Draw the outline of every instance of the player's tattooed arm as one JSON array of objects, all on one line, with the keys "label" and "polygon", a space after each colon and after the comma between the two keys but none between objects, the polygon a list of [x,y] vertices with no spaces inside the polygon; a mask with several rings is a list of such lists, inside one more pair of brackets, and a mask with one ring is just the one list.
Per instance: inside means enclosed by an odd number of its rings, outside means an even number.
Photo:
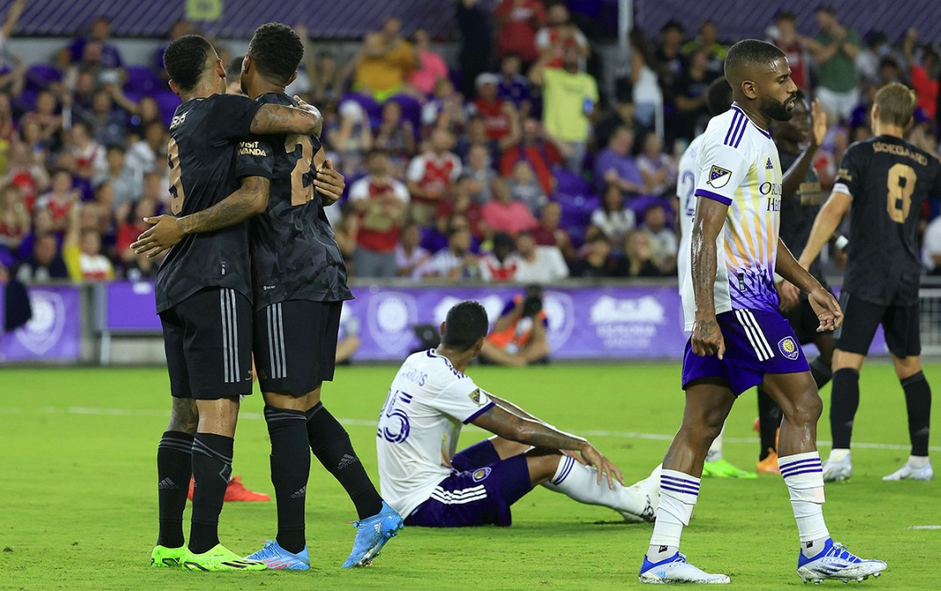
[{"label": "player's tattooed arm", "polygon": [[267,207],[270,182],[268,178],[256,176],[243,177],[239,189],[211,207],[201,211],[179,218],[168,215],[144,218],[144,221],[154,226],[141,234],[136,242],[130,245],[136,254],[146,253],[149,258],[156,257],[179,242],[188,234],[210,232],[234,225],[263,212]]},{"label": "player's tattooed arm", "polygon": [[322,130],[323,118],[319,110],[295,97],[299,104],[298,108],[281,105],[266,104],[259,108],[251,122],[250,133],[263,135],[270,134],[285,134],[320,135]]},{"label": "player's tattooed arm", "polygon": [[728,205],[712,199],[700,198],[691,233],[691,271],[696,309],[695,321],[691,341],[692,350],[696,355],[703,356],[717,354],[721,360],[725,350],[724,341],[716,319],[714,289],[717,267],[717,238],[725,222]]},{"label": "player's tattooed arm", "polygon": [[813,225],[809,238],[799,258],[799,262],[802,267],[807,269],[817,257],[825,244],[829,241],[852,202],[852,197],[840,191],[833,191],[827,201],[818,213]]},{"label": "player's tattooed arm", "polygon": [[474,419],[473,424],[506,439],[544,449],[563,451],[575,451],[581,455],[581,461],[598,469],[597,483],[601,484],[603,478],[607,479],[609,487],[613,487],[614,480],[624,484],[623,476],[618,468],[585,439],[561,431],[542,422],[525,418],[507,411],[497,403],[486,412]]}]

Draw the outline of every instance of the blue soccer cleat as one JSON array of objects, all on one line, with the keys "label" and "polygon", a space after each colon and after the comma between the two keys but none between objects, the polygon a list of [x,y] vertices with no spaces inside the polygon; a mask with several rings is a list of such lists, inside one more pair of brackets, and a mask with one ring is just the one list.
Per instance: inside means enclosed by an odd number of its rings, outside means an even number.
[{"label": "blue soccer cleat", "polygon": [[393,508],[383,501],[381,511],[376,515],[354,523],[357,531],[352,552],[342,566],[344,568],[367,566],[377,557],[384,545],[404,527],[403,519]]},{"label": "blue soccer cleat", "polygon": [[652,563],[645,557],[639,575],[640,583],[659,584],[687,583],[694,584],[730,584],[730,578],[723,574],[710,574],[688,563],[684,554],[678,552],[672,556],[657,563]]},{"label": "blue soccer cleat", "polygon": [[813,582],[818,584],[824,580],[830,579],[841,580],[845,583],[851,580],[862,581],[870,576],[877,577],[888,567],[884,561],[862,559],[851,553],[840,544],[828,539],[822,551],[815,556],[810,558],[805,557],[802,552],[799,556],[797,573],[804,582]]},{"label": "blue soccer cleat", "polygon": [[310,564],[308,550],[306,544],[301,552],[296,554],[288,551],[283,548],[275,541],[268,541],[263,548],[246,557],[246,559],[263,562],[271,569],[276,570],[280,569],[287,570],[309,570]]}]

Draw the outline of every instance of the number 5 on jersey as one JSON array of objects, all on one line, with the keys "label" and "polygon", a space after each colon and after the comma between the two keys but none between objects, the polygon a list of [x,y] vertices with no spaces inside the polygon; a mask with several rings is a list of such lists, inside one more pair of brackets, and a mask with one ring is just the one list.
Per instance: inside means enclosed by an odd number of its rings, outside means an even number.
[{"label": "number 5 on jersey", "polygon": [[390,389],[389,393],[381,411],[377,435],[392,443],[402,443],[408,438],[410,430],[409,418],[405,410],[396,407],[396,403],[409,404],[413,396],[405,392]]}]

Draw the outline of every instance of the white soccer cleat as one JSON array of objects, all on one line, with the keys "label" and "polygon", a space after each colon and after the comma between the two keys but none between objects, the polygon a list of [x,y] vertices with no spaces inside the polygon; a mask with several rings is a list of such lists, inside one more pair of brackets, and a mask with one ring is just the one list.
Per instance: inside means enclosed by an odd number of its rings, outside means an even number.
[{"label": "white soccer cleat", "polygon": [[662,464],[656,467],[648,477],[630,486],[629,489],[638,493],[646,496],[647,503],[643,511],[639,514],[628,512],[620,512],[626,522],[631,524],[638,523],[653,523],[656,518],[656,512],[659,505],[660,493],[660,476],[662,469]]},{"label": "white soccer cleat", "polygon": [[730,584],[730,578],[723,574],[710,574],[688,563],[684,554],[678,552],[671,557],[657,563],[652,563],[645,557],[639,576],[640,583],[657,584],[689,583],[694,584]]},{"label": "white soccer cleat", "polygon": [[837,482],[846,481],[850,479],[852,475],[852,468],[851,457],[847,454],[841,461],[834,461],[829,459],[825,462],[822,469],[824,482]]},{"label": "white soccer cleat", "polygon": [[877,577],[888,567],[884,561],[861,559],[850,552],[840,544],[828,539],[824,549],[814,557],[808,558],[801,553],[799,557],[797,573],[804,582],[813,582],[817,584],[825,580],[842,580],[845,584],[851,580],[862,581],[870,576]]},{"label": "white soccer cleat", "polygon": [[913,480],[920,481],[929,481],[933,480],[933,470],[930,461],[924,467],[916,467],[912,465],[911,461],[907,461],[900,469],[893,473],[882,478],[883,481]]}]

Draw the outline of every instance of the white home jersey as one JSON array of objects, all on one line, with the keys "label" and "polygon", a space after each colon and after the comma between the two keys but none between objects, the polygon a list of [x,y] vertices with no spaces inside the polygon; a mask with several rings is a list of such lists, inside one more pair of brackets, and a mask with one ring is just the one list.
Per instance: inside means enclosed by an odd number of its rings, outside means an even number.
[{"label": "white home jersey", "polygon": [[[716,314],[720,314],[735,309],[777,311],[778,297],[774,285],[774,273],[777,249],[783,177],[777,149],[769,133],[755,125],[738,106],[734,104],[730,110],[711,119],[700,143],[697,164],[696,197],[716,200],[729,206],[725,224],[717,239],[717,269],[714,293]],[[692,330],[695,313],[692,280],[683,282],[686,329]]]},{"label": "white home jersey", "polygon": [[377,436],[377,449],[381,496],[405,518],[431,495],[436,486],[451,474],[450,462],[454,455],[462,425],[469,423],[495,405],[487,393],[476,385],[473,380],[455,369],[447,358],[437,355],[432,349],[415,353],[408,357],[395,376],[379,417]]},{"label": "white home jersey", "polygon": [[677,263],[678,285],[684,312],[684,317],[687,323],[693,321],[689,311],[695,311],[695,305],[692,299],[692,291],[684,285],[691,280],[690,271],[691,247],[691,231],[697,203],[694,193],[698,182],[698,154],[703,134],[693,139],[681,157],[678,165],[677,194],[679,201],[679,221],[681,237],[678,253]]}]

